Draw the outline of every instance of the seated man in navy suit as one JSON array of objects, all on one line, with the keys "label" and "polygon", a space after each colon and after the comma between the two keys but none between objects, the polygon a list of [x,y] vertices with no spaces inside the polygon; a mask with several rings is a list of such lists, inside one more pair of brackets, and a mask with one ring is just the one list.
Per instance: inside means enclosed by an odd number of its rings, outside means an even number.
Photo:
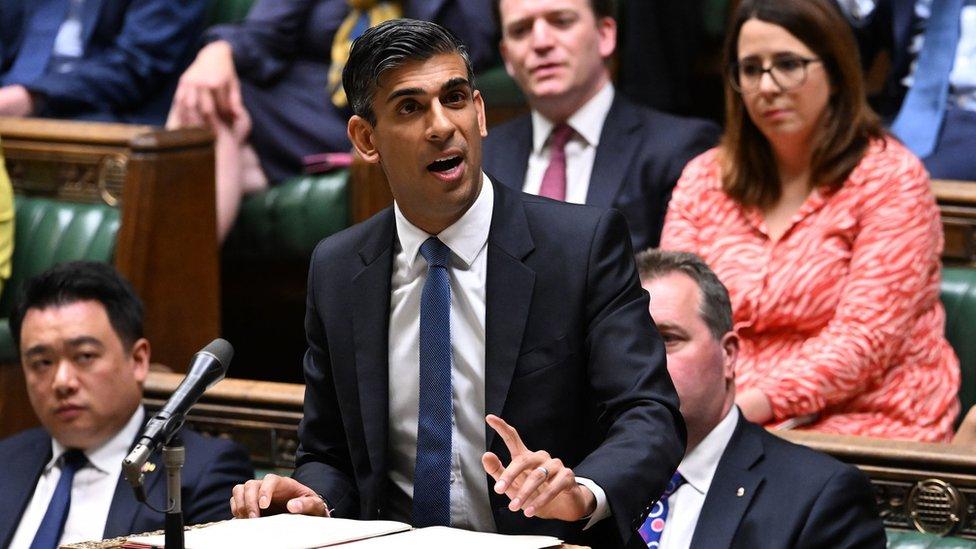
[{"label": "seated man in navy suit", "polygon": [[626,216],[635,250],[657,245],[672,190],[686,163],[718,142],[719,128],[710,122],[677,117],[634,104],[615,91],[607,64],[616,47],[616,23],[613,17],[612,0],[494,0],[502,34],[501,49],[507,71],[523,89],[532,113],[492,129],[485,143],[485,170],[505,184],[529,193],[576,203],[615,208]]},{"label": "seated man in navy suit", "polygon": [[[141,405],[142,387],[150,364],[150,344],[142,335],[142,304],[129,284],[106,263],[76,262],[59,265],[29,281],[11,320],[11,330],[19,348],[30,401],[43,427],[32,429],[0,441],[0,488],[5,509],[0,515],[0,546],[15,549],[53,548],[63,543],[109,538],[163,528],[165,516],[136,501],[131,486],[121,478],[121,463],[142,430],[146,415]],[[234,485],[254,475],[245,451],[227,440],[207,439],[186,429],[182,430],[187,459],[182,475],[182,500],[185,523],[193,524],[230,518],[228,500]],[[158,509],[167,509],[165,473],[158,453],[151,458],[157,469],[146,473],[145,486],[149,503]]]},{"label": "seated man in navy suit", "polygon": [[35,116],[160,125],[164,121],[180,73],[192,58],[205,22],[206,0],[0,0],[0,116]]},{"label": "seated man in navy suit", "polygon": [[394,196],[394,206],[319,243],[311,259],[306,313],[305,400],[294,478],[270,476],[235,487],[232,507],[239,518],[283,511],[361,519],[391,518],[419,526],[446,525],[480,531],[547,534],[601,548],[619,547],[632,538],[647,512],[646,504],[664,487],[684,451],[684,431],[674,390],[665,370],[663,348],[647,311],[647,294],[640,287],[624,218],[616,211],[559,202],[514,191],[482,173],[481,140],[486,132],[484,104],[464,45],[440,25],[403,18],[368,29],[353,47],[342,80],[355,114],[348,123],[349,137],[364,160],[382,166]]},{"label": "seated man in navy suit", "polygon": [[812,450],[785,441],[746,421],[734,405],[735,388],[734,371],[739,340],[732,328],[732,315],[728,292],[713,272],[694,254],[651,250],[637,256],[642,285],[650,292],[650,312],[664,340],[667,354],[667,367],[677,389],[688,431],[688,449],[664,495],[655,504],[639,532],[648,547],[683,548],[761,547],[766,548],[885,548],[885,537],[869,483],[858,470]]}]

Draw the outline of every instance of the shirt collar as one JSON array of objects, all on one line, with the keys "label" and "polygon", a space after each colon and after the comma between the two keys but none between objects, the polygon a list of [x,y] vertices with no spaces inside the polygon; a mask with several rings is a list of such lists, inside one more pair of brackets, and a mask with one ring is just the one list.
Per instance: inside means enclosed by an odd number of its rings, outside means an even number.
[{"label": "shirt collar", "polygon": [[436,235],[431,235],[412,224],[403,214],[398,205],[394,202],[394,211],[398,242],[410,264],[416,261],[421,244],[431,236],[435,236],[451,250],[454,256],[464,263],[465,267],[469,267],[487,242],[493,209],[494,198],[493,187],[490,179],[482,172],[482,184],[480,193],[470,208],[453,224]]},{"label": "shirt collar", "polygon": [[[139,430],[142,425],[145,414],[143,407],[139,406],[122,429],[106,442],[96,448],[87,450],[84,452],[91,466],[103,472],[107,472],[117,468],[128,451]],[[52,437],[52,457],[46,466],[45,471],[50,471],[67,448]]]},{"label": "shirt collar", "polygon": [[[567,124],[590,146],[594,147],[598,146],[604,123],[612,104],[615,94],[615,88],[611,83],[607,83],[598,93],[579,109],[567,120]],[[538,155],[547,144],[553,128],[554,124],[537,111],[533,110],[531,116],[533,131],[533,151]]]},{"label": "shirt collar", "polygon": [[688,484],[701,494],[707,493],[719,462],[735,430],[740,414],[737,407],[733,405],[728,413],[696,447],[684,457],[679,465],[678,470],[685,479]]}]

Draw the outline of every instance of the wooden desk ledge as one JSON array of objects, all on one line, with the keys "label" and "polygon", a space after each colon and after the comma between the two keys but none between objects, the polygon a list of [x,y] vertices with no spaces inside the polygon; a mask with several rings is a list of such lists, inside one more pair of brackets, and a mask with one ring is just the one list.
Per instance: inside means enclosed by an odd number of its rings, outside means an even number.
[{"label": "wooden desk ledge", "polygon": [[[214,403],[238,403],[245,402],[251,405],[260,404],[269,404],[275,407],[282,407],[302,409],[304,397],[304,385],[295,384],[230,378],[225,378],[206,392],[202,400]],[[144,386],[144,392],[146,397],[167,399],[183,380],[185,376],[181,374],[151,371]]]}]

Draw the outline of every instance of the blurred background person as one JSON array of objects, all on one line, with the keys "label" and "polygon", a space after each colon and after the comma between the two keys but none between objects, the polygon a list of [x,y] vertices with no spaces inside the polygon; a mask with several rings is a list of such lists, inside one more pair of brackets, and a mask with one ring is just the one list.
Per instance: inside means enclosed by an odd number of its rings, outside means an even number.
[{"label": "blurred background person", "polygon": [[944,336],[945,313],[939,300],[940,256],[943,245],[941,223],[924,167],[912,153],[885,132],[864,98],[864,87],[851,30],[829,0],[744,0],[735,13],[725,47],[729,76],[726,86],[727,127],[720,146],[695,159],[686,168],[671,200],[661,247],[698,253],[715,271],[731,292],[736,330],[741,340],[736,401],[749,421],[768,425],[787,421],[784,426],[808,423],[810,428],[825,432],[934,441],[949,440],[958,410],[959,362]]},{"label": "blurred background person", "polygon": [[33,116],[148,124],[163,124],[180,74],[192,58],[204,25],[207,0],[0,0],[0,116]]},{"label": "blurred background person", "polygon": [[495,0],[502,34],[501,51],[507,70],[525,94],[532,113],[491,129],[485,144],[485,170],[513,188],[559,200],[618,209],[626,217],[635,250],[657,245],[670,194],[686,162],[716,143],[720,129],[711,122],[674,116],[634,104],[617,92],[613,86],[608,62],[616,50],[617,30],[612,0]]},{"label": "blurred background person", "polygon": [[922,160],[933,178],[976,180],[976,155],[972,154],[976,140],[976,0],[836,0],[854,27],[861,50],[863,66],[869,69],[883,51],[889,53],[890,65],[881,90],[872,100],[878,111],[891,125],[891,130]]},{"label": "blurred background person", "polygon": [[351,151],[351,145],[346,134],[346,122],[351,114],[339,79],[353,40],[372,25],[401,16],[438,22],[454,31],[467,46],[476,68],[494,58],[494,32],[488,0],[257,0],[243,23],[213,27],[205,33],[208,43],[180,79],[167,127],[206,126],[216,134],[218,233],[221,241],[233,225],[243,195],[304,172],[303,158],[314,153]]},{"label": "blurred background person", "polygon": [[688,448],[667,490],[655,505],[639,531],[647,546],[668,549],[695,547],[760,547],[767,548],[816,547],[885,548],[885,536],[868,479],[857,469],[807,448],[782,440],[743,418],[734,403],[736,361],[740,342],[733,329],[729,294],[713,272],[694,253],[648,250],[636,256],[642,286],[650,293],[649,311],[665,343],[668,371],[675,384],[688,430]]},{"label": "blurred background person", "polygon": [[[11,332],[18,345],[30,402],[42,425],[0,441],[0,492],[4,498],[4,512],[0,514],[0,547],[15,549],[53,549],[60,544],[122,536],[163,528],[165,515],[136,501],[132,488],[121,475],[122,461],[142,431],[147,417],[141,404],[142,388],[150,365],[150,343],[142,335],[142,304],[131,287],[110,265],[93,262],[63,263],[28,281],[20,301],[11,318]],[[205,438],[185,428],[181,431],[187,459],[182,471],[183,516],[187,525],[231,518],[229,502],[233,486],[253,476],[253,469],[243,448],[228,440]],[[158,450],[151,458],[157,469],[146,474],[145,487],[148,502],[158,509],[167,509],[165,473]]]}]

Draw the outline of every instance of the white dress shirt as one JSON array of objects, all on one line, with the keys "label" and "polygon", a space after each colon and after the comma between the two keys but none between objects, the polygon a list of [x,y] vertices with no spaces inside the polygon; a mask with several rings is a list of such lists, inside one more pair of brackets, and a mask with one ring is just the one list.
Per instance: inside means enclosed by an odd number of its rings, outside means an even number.
[{"label": "white dress shirt", "polygon": [[687,481],[668,498],[669,509],[660,541],[660,549],[686,549],[690,547],[703,504],[720,460],[735,430],[740,414],[736,406],[732,406],[725,417],[695,448],[684,457],[678,467],[678,471]]},{"label": "white dress shirt", "polygon": [[[481,456],[485,453],[485,362],[487,243],[494,202],[493,186],[489,178],[483,175],[482,188],[475,202],[459,220],[435,236],[452,251],[449,271],[451,292],[452,394],[453,407],[452,462],[450,478],[451,526],[487,532],[496,532]],[[397,336],[389,338],[389,478],[391,482],[385,518],[410,522],[412,512],[413,479],[416,462],[417,427],[419,402],[419,316],[421,295],[427,276],[427,262],[419,253],[420,245],[431,236],[408,221],[394,203],[397,238],[391,278],[391,305],[389,333]],[[597,509],[586,528],[610,514],[604,491],[590,480],[577,477],[577,481],[591,489],[597,500]]]},{"label": "white dress shirt", "polygon": [[[597,149],[605,121],[613,102],[615,91],[612,84],[608,83],[598,93],[579,109],[566,122],[575,132],[565,146],[566,162],[566,202],[584,204],[586,200]],[[541,187],[543,177],[550,161],[550,151],[549,142],[554,124],[536,111],[532,111],[531,116],[533,132],[533,147],[529,157],[523,191],[537,195]]]},{"label": "white dress shirt", "polygon": [[[121,464],[132,444],[144,419],[144,409],[140,406],[126,424],[119,432],[100,447],[84,452],[89,462],[75,473],[71,491],[71,503],[60,543],[64,544],[102,539],[109,512],[121,471]],[[60,457],[67,449],[52,438],[52,458],[45,466],[35,488],[33,495],[24,512],[9,549],[28,549],[42,521],[61,475]]]}]

